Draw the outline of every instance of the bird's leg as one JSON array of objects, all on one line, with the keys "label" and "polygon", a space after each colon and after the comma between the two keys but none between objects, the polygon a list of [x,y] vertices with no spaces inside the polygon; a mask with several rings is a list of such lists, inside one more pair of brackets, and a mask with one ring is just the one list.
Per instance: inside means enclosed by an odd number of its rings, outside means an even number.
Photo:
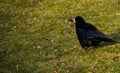
[{"label": "bird's leg", "polygon": [[82,49],[87,50],[87,46],[85,41],[84,38],[85,37],[82,37],[78,35],[78,39],[80,44],[82,48]]}]

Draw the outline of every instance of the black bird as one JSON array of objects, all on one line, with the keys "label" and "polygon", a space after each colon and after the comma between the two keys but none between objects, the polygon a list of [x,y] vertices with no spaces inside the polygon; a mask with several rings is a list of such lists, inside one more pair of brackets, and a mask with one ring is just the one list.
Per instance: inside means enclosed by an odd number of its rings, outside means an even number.
[{"label": "black bird", "polygon": [[111,38],[107,36],[96,28],[95,26],[89,23],[85,22],[85,20],[80,16],[78,16],[74,19],[70,19],[68,20],[75,23],[76,31],[76,33],[78,37],[79,43],[80,41],[81,47],[85,50],[86,50],[91,46],[97,47],[100,43],[100,42],[104,41],[105,42],[111,43],[112,42],[117,42]]}]

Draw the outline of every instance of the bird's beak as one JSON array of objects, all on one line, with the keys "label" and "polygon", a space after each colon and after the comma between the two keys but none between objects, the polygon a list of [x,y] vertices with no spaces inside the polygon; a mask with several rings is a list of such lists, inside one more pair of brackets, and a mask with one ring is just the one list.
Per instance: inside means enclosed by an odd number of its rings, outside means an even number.
[{"label": "bird's beak", "polygon": [[76,22],[75,19],[69,19],[70,22],[74,22],[75,23]]},{"label": "bird's beak", "polygon": [[73,26],[75,25],[71,24],[71,22],[74,23],[75,23],[75,19],[68,19],[68,21],[70,21],[70,25],[68,25],[68,29],[69,28]]}]

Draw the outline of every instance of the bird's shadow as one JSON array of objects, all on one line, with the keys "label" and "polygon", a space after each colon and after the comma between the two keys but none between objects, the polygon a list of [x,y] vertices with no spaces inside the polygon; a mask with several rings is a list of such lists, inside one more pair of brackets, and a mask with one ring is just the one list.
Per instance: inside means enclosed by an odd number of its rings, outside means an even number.
[{"label": "bird's shadow", "polygon": [[112,45],[120,44],[120,29],[118,29],[116,33],[110,35],[108,36],[112,38],[116,41],[118,42],[108,43],[104,43],[106,42],[99,43],[101,44],[97,47],[102,47]]}]

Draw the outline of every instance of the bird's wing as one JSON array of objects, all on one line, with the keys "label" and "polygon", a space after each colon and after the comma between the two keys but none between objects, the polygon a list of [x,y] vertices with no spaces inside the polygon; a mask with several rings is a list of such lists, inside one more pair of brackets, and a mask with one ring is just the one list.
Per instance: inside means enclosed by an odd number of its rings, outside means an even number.
[{"label": "bird's wing", "polygon": [[86,38],[91,39],[98,39],[102,41],[109,42],[116,42],[111,38],[110,38],[103,33],[98,30],[93,31],[95,30],[86,30],[80,29],[78,32],[79,35],[81,35]]},{"label": "bird's wing", "polygon": [[109,36],[107,36],[101,32],[97,30],[95,31],[91,30],[87,30],[84,32],[86,32],[85,36],[88,36],[96,38],[107,38]]},{"label": "bird's wing", "polygon": [[97,39],[107,42],[115,42],[113,39],[107,36],[103,33],[97,30],[95,31],[87,31],[85,35],[85,37],[92,38],[93,39]]},{"label": "bird's wing", "polygon": [[88,36],[93,37],[97,37],[95,38],[100,37],[108,37],[106,35],[101,32],[97,30],[93,30],[89,29],[85,30],[86,29],[80,29],[76,31],[78,34],[84,37]]}]

